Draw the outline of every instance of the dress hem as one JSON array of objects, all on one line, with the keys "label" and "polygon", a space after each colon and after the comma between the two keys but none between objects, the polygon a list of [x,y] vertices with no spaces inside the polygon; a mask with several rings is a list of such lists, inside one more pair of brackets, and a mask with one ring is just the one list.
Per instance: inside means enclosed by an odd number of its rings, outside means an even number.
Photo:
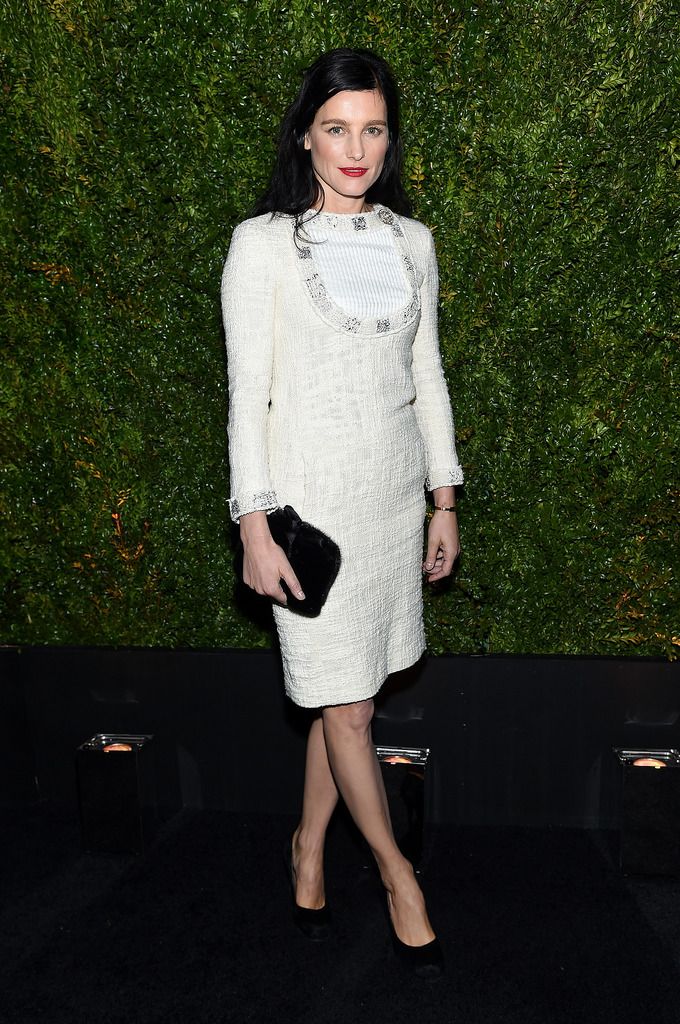
[{"label": "dress hem", "polygon": [[426,651],[426,646],[424,643],[416,652],[406,655],[396,663],[390,665],[387,675],[378,684],[371,687],[364,693],[347,700],[319,704],[313,703],[302,703],[286,691],[287,698],[297,706],[308,710],[330,707],[344,706],[373,698],[379,693],[389,675],[407,669],[416,663]]}]

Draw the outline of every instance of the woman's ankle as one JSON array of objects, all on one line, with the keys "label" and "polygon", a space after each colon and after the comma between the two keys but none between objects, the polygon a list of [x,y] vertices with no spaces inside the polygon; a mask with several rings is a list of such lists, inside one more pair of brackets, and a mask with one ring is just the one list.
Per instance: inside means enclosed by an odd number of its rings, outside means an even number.
[{"label": "woman's ankle", "polygon": [[307,843],[307,836],[302,827],[298,826],[293,834],[292,841],[292,865],[295,882],[295,893],[297,905],[311,909],[321,909],[325,904],[325,893],[323,863],[323,842]]},{"label": "woman's ankle", "polygon": [[388,893],[392,894],[397,891],[405,885],[412,886],[414,882],[418,885],[412,864],[408,859],[399,854],[399,856],[392,859],[387,863],[382,864],[378,863],[379,872],[383,885]]},{"label": "woman's ankle", "polygon": [[303,856],[307,859],[323,859],[324,848],[325,844],[325,832],[321,835],[312,832],[304,828],[301,822],[293,833],[292,839],[294,852],[299,856]]}]

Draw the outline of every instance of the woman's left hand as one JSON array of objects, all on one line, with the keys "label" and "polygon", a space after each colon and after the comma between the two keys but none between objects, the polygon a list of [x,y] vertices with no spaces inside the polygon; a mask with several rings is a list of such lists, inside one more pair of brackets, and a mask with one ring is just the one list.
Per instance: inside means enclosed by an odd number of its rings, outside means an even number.
[{"label": "woman's left hand", "polygon": [[427,582],[433,583],[450,575],[456,559],[460,552],[460,547],[457,517],[456,513],[445,511],[435,511],[429,523],[428,530],[427,552],[422,571],[427,575]]}]

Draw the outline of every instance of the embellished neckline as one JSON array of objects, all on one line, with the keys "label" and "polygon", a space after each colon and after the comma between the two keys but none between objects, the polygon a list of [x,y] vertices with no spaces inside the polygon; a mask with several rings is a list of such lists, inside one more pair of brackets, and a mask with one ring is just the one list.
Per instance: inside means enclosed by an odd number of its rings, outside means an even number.
[{"label": "embellished neckline", "polygon": [[314,257],[315,243],[305,244],[304,229],[308,214],[303,215],[300,234],[292,239],[296,252],[296,262],[305,287],[321,318],[332,327],[342,331],[365,336],[391,333],[402,329],[414,321],[420,311],[420,299],[413,259],[398,216],[382,204],[375,204],[373,210],[363,214],[315,214],[309,219],[320,226],[351,232],[389,227],[409,283],[411,296],[406,305],[381,317],[359,317],[346,311],[336,304],[330,295],[318,271]]},{"label": "embellished neckline", "polygon": [[373,210],[358,214],[348,213],[332,213],[324,211],[308,210],[302,217],[302,227],[309,225],[312,229],[317,226],[340,231],[363,231],[385,226],[392,223],[386,216],[395,217],[386,207],[376,204]]}]

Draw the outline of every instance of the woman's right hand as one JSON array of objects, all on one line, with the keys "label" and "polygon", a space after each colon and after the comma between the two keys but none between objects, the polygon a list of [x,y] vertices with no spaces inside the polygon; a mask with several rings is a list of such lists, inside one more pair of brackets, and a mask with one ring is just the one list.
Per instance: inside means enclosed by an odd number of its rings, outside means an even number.
[{"label": "woman's right hand", "polygon": [[258,511],[242,515],[239,520],[240,534],[244,549],[243,576],[244,583],[259,594],[270,597],[283,605],[287,604],[287,597],[281,585],[283,579],[293,595],[300,600],[304,599],[304,592],[283,550],[272,538],[265,512]]}]

